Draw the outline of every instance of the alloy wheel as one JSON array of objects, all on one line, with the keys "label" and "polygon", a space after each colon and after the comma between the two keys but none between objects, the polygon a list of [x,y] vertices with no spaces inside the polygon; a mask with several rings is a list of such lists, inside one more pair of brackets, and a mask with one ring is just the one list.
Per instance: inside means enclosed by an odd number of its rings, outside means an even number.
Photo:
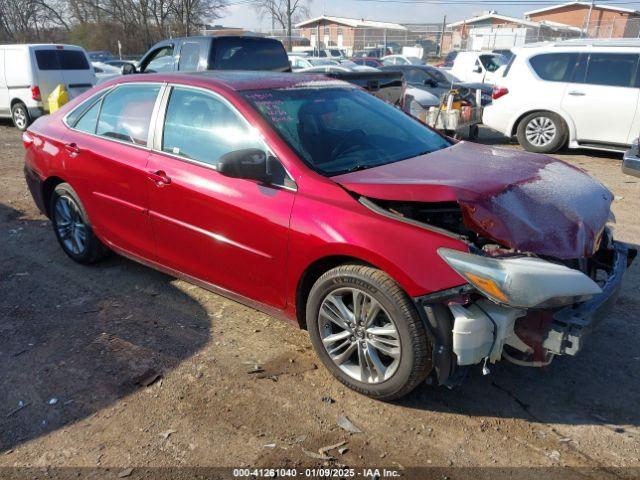
[{"label": "alloy wheel", "polygon": [[78,206],[74,200],[66,196],[61,196],[56,199],[54,214],[54,218],[56,230],[65,249],[75,255],[80,255],[86,250],[87,234],[87,227],[83,220]]},{"label": "alloy wheel", "polygon": [[537,147],[544,147],[548,145],[553,141],[557,134],[557,129],[555,123],[548,117],[543,116],[539,117],[535,117],[528,122],[525,129],[525,137],[531,144]]},{"label": "alloy wheel", "polygon": [[329,293],[324,299],[320,307],[319,318],[320,335],[324,347],[332,361],[345,373],[356,380],[370,384],[380,383],[390,378],[397,370],[401,356],[401,346],[399,333],[392,318],[377,300],[367,293],[357,288],[339,288]]},{"label": "alloy wheel", "polygon": [[18,129],[25,129],[27,125],[27,114],[23,106],[18,106],[14,108],[13,115],[13,119],[15,124]]}]

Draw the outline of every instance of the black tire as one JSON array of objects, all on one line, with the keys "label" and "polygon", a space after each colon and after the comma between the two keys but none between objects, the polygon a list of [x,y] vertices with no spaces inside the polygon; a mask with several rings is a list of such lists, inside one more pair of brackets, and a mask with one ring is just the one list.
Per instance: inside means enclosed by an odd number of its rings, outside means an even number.
[{"label": "black tire", "polygon": [[[96,262],[103,258],[109,251],[94,234],[86,212],[79,198],[71,186],[65,182],[57,185],[51,195],[49,208],[50,216],[55,235],[64,252],[74,261],[83,264],[91,264]],[[59,208],[63,209],[65,204],[72,209],[75,208],[72,215],[76,215],[77,220],[76,225],[82,223],[85,234],[82,248],[75,249],[73,245],[80,245],[72,240],[63,238],[60,228],[64,229],[62,214],[55,209]]]},{"label": "black tire", "polygon": [[[431,357],[431,347],[425,328],[412,301],[394,280],[380,269],[360,264],[344,264],[328,271],[319,278],[312,287],[307,301],[306,312],[307,326],[314,349],[324,365],[337,379],[350,388],[362,394],[381,400],[390,400],[399,398],[407,394],[426,379],[432,368]],[[321,332],[322,322],[320,316],[320,309],[325,298],[331,293],[346,288],[355,288],[364,292],[375,299],[392,319],[398,334],[400,345],[399,363],[390,377],[378,383],[370,383],[359,381],[348,375],[333,361],[323,344]]]},{"label": "black tire", "polygon": [[[566,145],[568,136],[568,129],[563,119],[558,115],[552,112],[542,111],[527,114],[520,122],[517,127],[517,138],[519,143],[525,150],[536,153],[555,153]],[[528,136],[527,127],[533,129],[537,126],[542,129],[544,125],[548,125],[550,129],[553,129],[553,135],[547,139],[541,139],[539,143],[533,143]]]},{"label": "black tire", "polygon": [[33,121],[31,117],[25,104],[21,102],[16,102],[11,109],[12,119],[15,127],[21,131],[25,131]]}]

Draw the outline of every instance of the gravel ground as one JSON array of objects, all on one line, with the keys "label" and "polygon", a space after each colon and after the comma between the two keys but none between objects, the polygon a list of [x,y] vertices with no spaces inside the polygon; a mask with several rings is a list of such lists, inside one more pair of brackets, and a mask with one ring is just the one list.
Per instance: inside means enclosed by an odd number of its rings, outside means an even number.
[{"label": "gravel ground", "polygon": [[[563,476],[630,478],[640,474],[640,261],[628,272],[620,299],[610,318],[601,324],[578,357],[557,358],[550,367],[534,370],[499,362],[486,377],[476,368],[461,387],[453,390],[423,386],[401,401],[386,404],[356,394],[335,381],[317,362],[306,333],[237,303],[116,256],[90,268],[74,264],[60,251],[48,221],[35,209],[22,176],[23,155],[19,132],[3,122],[0,126],[0,301],[0,467],[107,467],[115,479],[127,467],[297,467],[339,465],[401,469],[420,466],[459,467],[564,467]],[[619,155],[581,152],[560,153],[558,157],[586,170],[606,184],[617,196],[612,207],[617,218],[616,237],[634,244],[640,244],[640,180],[621,174]],[[328,463],[307,453],[342,442],[348,450],[328,452],[337,459]],[[335,424],[344,414],[364,433],[350,434]],[[481,142],[510,143],[482,132]],[[263,373],[251,373],[258,364]]]}]

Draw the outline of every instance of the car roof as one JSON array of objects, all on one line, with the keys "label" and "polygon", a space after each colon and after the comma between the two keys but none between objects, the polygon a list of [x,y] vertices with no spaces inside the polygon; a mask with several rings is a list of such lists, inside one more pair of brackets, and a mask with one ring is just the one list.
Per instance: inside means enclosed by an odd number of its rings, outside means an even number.
[{"label": "car roof", "polygon": [[110,84],[118,84],[140,82],[159,82],[178,83],[186,85],[217,87],[235,91],[293,88],[302,88],[310,86],[316,88],[342,86],[351,87],[349,83],[326,77],[325,75],[296,73],[285,73],[265,71],[211,71],[180,73],[158,73],[121,76]]}]

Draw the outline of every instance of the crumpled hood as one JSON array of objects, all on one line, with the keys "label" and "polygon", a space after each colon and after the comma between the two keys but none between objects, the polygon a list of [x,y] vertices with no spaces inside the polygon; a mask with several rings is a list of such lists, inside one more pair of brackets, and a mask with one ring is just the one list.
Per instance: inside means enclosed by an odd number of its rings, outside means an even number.
[{"label": "crumpled hood", "polygon": [[461,207],[466,227],[506,247],[562,259],[572,259],[591,256],[598,247],[602,232],[608,219],[613,195],[600,183],[581,170],[566,163],[547,156],[510,149],[460,142],[448,148],[425,155],[378,167],[338,176],[331,178],[348,190],[371,199],[402,201],[431,202],[456,201]]}]

